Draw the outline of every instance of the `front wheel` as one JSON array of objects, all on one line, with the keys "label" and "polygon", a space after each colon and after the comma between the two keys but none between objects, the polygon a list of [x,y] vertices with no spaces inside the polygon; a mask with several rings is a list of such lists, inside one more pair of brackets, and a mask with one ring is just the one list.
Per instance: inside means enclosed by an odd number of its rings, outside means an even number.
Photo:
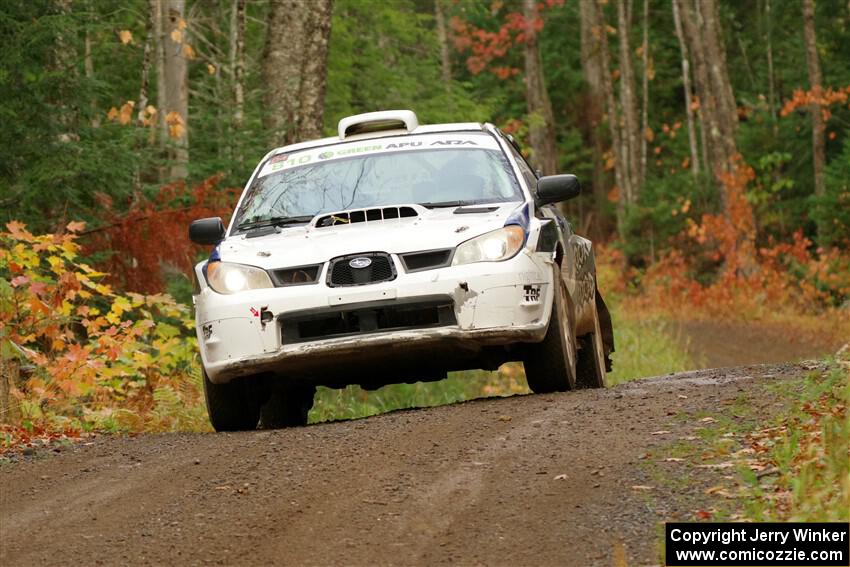
[{"label": "front wheel", "polygon": [[577,362],[577,387],[582,388],[604,388],[606,384],[606,354],[597,305],[594,300],[593,309],[594,332],[581,337],[581,348],[578,353]]},{"label": "front wheel", "polygon": [[262,401],[257,380],[250,377],[238,378],[223,384],[215,384],[210,381],[205,371],[203,373],[204,391],[209,418],[214,429],[219,432],[226,431],[239,431],[256,429],[259,420]]},{"label": "front wheel", "polygon": [[289,386],[277,386],[273,389],[269,398],[261,410],[260,424],[263,429],[277,429],[281,428],[306,425],[308,421],[308,413],[312,407],[316,388],[311,385],[291,385]]},{"label": "front wheel", "polygon": [[529,388],[535,393],[547,393],[574,389],[576,384],[575,374],[576,368],[576,348],[572,321],[569,308],[569,299],[566,287],[561,277],[559,268],[556,264],[553,268],[553,279],[554,297],[548,330],[542,342],[528,345],[523,362]]}]

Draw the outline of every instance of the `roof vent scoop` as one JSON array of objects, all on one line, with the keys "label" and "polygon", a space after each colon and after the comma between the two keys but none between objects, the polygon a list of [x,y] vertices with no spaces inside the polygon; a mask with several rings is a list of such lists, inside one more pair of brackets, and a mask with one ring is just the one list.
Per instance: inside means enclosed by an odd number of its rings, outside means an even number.
[{"label": "roof vent scoop", "polygon": [[347,117],[340,120],[338,126],[339,139],[343,140],[356,135],[393,130],[400,130],[411,132],[419,126],[417,115],[411,110],[391,110],[366,113]]}]

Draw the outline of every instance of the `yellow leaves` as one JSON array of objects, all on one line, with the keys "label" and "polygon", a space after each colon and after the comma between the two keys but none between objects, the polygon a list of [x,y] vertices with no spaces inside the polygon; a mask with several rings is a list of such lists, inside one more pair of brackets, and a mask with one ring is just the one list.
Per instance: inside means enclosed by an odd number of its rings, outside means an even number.
[{"label": "yellow leaves", "polygon": [[67,300],[63,300],[60,308],[59,312],[62,316],[66,317],[70,316],[73,310],[74,306],[71,302]]},{"label": "yellow leaves", "polygon": [[176,139],[182,138],[186,132],[185,121],[181,115],[175,111],[171,111],[166,116],[166,123],[168,126],[170,137]]},{"label": "yellow leaves", "polygon": [[182,43],[183,37],[182,31],[179,30],[179,29],[175,29],[171,31],[170,35],[170,39],[175,43]]},{"label": "yellow leaves", "polygon": [[133,37],[132,33],[128,30],[121,30],[118,32],[118,36],[122,44],[127,45],[133,41]]},{"label": "yellow leaves", "polygon": [[207,66],[207,70],[209,75],[214,75],[216,72],[216,67],[213,65],[208,63]]},{"label": "yellow leaves", "polygon": [[645,129],[644,134],[644,138],[650,143],[654,141],[655,137],[654,131],[651,127],[647,126]]},{"label": "yellow leaves", "polygon": [[112,290],[111,286],[103,284],[95,284],[94,289],[99,293],[106,296],[112,296]]},{"label": "yellow leaves", "polygon": [[130,302],[126,297],[121,296],[117,296],[113,303],[111,308],[111,312],[117,314],[115,315],[121,316],[125,312],[129,311],[133,308]]},{"label": "yellow leaves", "polygon": [[182,45],[182,52],[184,57],[191,60],[196,58],[195,52],[193,48],[190,44],[186,43]]},{"label": "yellow leaves", "polygon": [[48,264],[50,265],[51,269],[55,274],[60,275],[66,271],[65,269],[64,262],[61,257],[55,256],[49,256],[47,259]]},{"label": "yellow leaves", "polygon": [[181,18],[179,18],[177,22],[177,29],[181,30],[185,30],[187,27],[187,23],[185,19]]}]

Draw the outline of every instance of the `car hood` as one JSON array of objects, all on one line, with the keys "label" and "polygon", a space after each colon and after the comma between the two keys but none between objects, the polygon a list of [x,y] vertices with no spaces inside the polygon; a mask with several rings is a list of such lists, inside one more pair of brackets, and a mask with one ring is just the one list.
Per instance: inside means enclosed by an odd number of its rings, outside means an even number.
[{"label": "car hood", "polygon": [[416,205],[417,217],[405,218],[321,227],[309,225],[282,228],[279,233],[259,237],[249,238],[242,234],[228,238],[219,245],[219,254],[222,261],[241,263],[271,269],[299,266],[325,262],[335,257],[368,252],[386,252],[395,254],[454,247],[471,238],[503,226],[510,215],[523,205],[517,202],[463,207],[460,210],[496,208],[492,211],[461,214],[454,213],[459,207],[452,207],[429,209]]}]

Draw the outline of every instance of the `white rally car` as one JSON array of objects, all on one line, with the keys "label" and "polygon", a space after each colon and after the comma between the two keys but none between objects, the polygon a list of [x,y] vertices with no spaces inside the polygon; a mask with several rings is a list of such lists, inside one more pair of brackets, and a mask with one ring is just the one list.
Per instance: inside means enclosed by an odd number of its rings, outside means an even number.
[{"label": "white rally car", "polygon": [[370,390],[391,383],[441,379],[450,371],[479,368],[492,370],[509,361],[523,361],[529,386],[535,392],[563,391],[579,387],[603,387],[614,347],[610,316],[597,288],[592,242],[575,234],[554,204],[579,195],[579,181],[572,175],[537,176],[522,157],[514,140],[490,124],[469,123],[421,125],[412,111],[384,111],[349,117],[339,121],[338,136],[295,144],[271,151],[254,170],[227,229],[219,217],[194,221],[188,231],[193,242],[215,246],[209,260],[196,265],[196,322],[208,411],[216,431],[305,424],[317,385],[340,387],[356,383]]}]

